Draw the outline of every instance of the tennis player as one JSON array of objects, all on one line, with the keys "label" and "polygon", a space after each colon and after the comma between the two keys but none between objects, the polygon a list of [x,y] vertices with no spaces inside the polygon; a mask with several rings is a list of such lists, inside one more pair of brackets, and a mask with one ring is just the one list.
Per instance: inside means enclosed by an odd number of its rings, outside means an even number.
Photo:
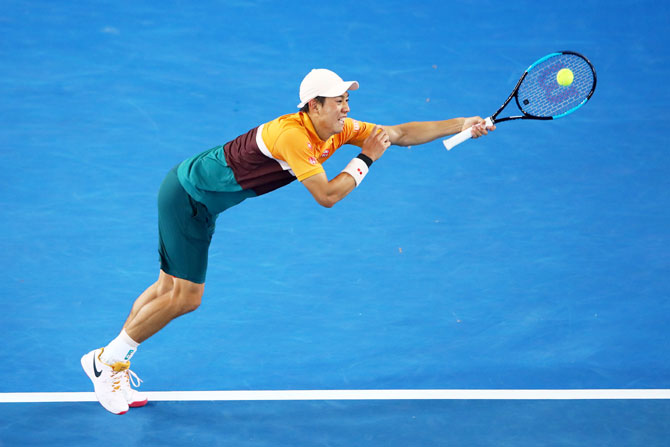
[{"label": "tennis player", "polygon": [[[115,414],[123,414],[130,408],[147,404],[147,397],[132,387],[139,387],[140,380],[130,369],[130,360],[142,343],[174,319],[199,307],[204,291],[209,247],[218,214],[248,198],[268,193],[297,179],[305,186],[320,205],[331,207],[346,196],[364,180],[374,162],[379,159],[390,145],[406,146],[423,144],[461,131],[472,126],[474,138],[488,133],[484,120],[478,116],[428,122],[413,122],[391,126],[381,126],[349,118],[348,92],[360,88],[357,81],[345,81],[328,69],[315,69],[305,76],[300,86],[300,112],[285,115],[259,126],[223,145],[217,146],[181,162],[168,173],[160,188],[158,198],[160,270],[158,280],[142,293],[134,303],[121,333],[106,346],[92,351],[81,358],[82,367],[93,383],[97,398],[104,408]],[[340,173],[329,181],[322,165],[344,143],[361,147],[361,151]]]}]

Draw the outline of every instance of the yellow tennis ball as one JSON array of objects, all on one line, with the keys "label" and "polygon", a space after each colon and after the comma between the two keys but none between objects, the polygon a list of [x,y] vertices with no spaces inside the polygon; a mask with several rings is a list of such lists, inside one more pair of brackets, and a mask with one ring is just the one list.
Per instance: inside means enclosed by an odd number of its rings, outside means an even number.
[{"label": "yellow tennis ball", "polygon": [[564,68],[560,70],[559,70],[556,77],[558,83],[562,86],[568,86],[573,82],[574,76],[573,72],[569,69],[568,68]]}]

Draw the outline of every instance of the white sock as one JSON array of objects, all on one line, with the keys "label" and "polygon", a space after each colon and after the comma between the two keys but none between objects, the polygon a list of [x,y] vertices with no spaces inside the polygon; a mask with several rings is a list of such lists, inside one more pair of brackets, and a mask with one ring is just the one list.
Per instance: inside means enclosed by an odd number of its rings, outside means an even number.
[{"label": "white sock", "polygon": [[129,361],[135,353],[140,343],[135,342],[126,332],[124,328],[120,334],[105,347],[100,359],[106,364],[111,365],[117,362]]}]

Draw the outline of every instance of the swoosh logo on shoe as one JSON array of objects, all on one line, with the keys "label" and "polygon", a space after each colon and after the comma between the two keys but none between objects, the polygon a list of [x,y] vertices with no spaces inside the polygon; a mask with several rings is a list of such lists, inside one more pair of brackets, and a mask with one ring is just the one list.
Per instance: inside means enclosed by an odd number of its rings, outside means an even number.
[{"label": "swoosh logo on shoe", "polygon": [[93,359],[93,367],[95,376],[98,377],[102,374],[102,371],[98,371],[96,367],[95,357],[95,353]]}]

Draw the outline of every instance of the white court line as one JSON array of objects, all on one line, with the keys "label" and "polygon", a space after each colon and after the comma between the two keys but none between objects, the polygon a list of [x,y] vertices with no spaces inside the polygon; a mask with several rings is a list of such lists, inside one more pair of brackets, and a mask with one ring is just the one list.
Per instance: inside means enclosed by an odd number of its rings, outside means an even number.
[{"label": "white court line", "polygon": [[[258,391],[164,391],[146,392],[149,401],[292,401],[315,400],[565,400],[642,399],[670,399],[670,389],[582,389],[560,390],[467,390],[427,389],[425,390],[280,390]],[[54,392],[36,393],[0,393],[0,403],[80,402],[92,402],[97,400],[93,392]]]}]

